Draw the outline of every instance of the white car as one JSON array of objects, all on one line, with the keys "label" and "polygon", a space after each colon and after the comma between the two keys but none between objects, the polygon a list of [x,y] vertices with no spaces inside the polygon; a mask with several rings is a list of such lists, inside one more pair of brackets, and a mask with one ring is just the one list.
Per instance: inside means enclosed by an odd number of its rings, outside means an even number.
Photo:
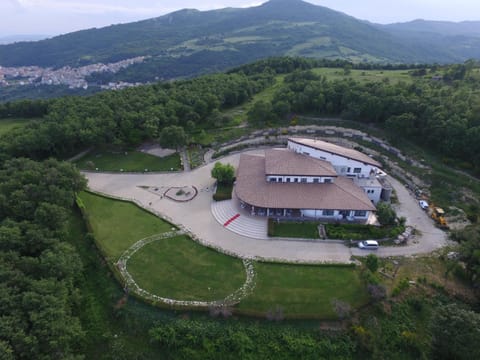
[{"label": "white car", "polygon": [[429,206],[428,202],[424,200],[420,200],[419,203],[420,207],[424,210],[426,210],[430,207]]},{"label": "white car", "polygon": [[366,241],[361,241],[358,243],[358,247],[361,249],[368,249],[375,250],[379,248],[379,245],[377,241],[373,240],[364,240]]}]

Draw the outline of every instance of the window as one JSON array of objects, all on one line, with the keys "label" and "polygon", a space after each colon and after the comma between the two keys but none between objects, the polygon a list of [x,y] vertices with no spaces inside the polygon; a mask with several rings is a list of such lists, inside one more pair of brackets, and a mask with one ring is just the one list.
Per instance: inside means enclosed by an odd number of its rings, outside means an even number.
[{"label": "window", "polygon": [[354,216],[357,217],[365,217],[366,215],[366,211],[364,210],[357,210],[354,212]]},{"label": "window", "polygon": [[347,169],[348,174],[351,170],[351,168],[349,166]]},{"label": "window", "polygon": [[361,173],[361,168],[354,168],[353,172],[357,174],[360,173]]},{"label": "window", "polygon": [[278,180],[279,183],[282,183],[283,181],[283,179],[279,177]]},{"label": "window", "polygon": [[303,152],[303,154],[308,156],[311,154],[308,152]]},{"label": "window", "polygon": [[268,180],[271,182],[276,182],[276,178],[273,177]]},{"label": "window", "polygon": [[322,160],[326,160],[326,158],[322,156],[320,156],[321,161]]},{"label": "window", "polygon": [[290,183],[291,179],[290,178],[286,178],[286,182],[289,183]]},{"label": "window", "polygon": [[301,182],[304,183],[308,182],[307,181],[307,178],[301,178]]},{"label": "window", "polygon": [[322,214],[324,215],[322,216],[333,216],[334,214],[334,210],[323,210]]},{"label": "window", "polygon": [[294,178],[294,182],[297,183],[298,183],[298,178]]},{"label": "window", "polygon": [[325,180],[324,178],[324,183],[332,183],[332,179],[328,178],[326,178]]},{"label": "window", "polygon": [[319,183],[319,178],[314,178],[313,181],[313,183]]}]

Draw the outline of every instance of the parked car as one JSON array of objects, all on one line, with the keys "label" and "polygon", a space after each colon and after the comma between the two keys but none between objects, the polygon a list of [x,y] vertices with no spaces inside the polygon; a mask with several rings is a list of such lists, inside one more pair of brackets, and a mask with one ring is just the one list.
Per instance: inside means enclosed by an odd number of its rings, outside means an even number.
[{"label": "parked car", "polygon": [[420,200],[419,203],[420,207],[424,210],[426,210],[430,207],[429,206],[428,202],[424,200]]},{"label": "parked car", "polygon": [[375,250],[379,248],[379,245],[377,241],[373,240],[364,240],[366,241],[361,241],[358,243],[358,247],[361,249],[366,249]]}]

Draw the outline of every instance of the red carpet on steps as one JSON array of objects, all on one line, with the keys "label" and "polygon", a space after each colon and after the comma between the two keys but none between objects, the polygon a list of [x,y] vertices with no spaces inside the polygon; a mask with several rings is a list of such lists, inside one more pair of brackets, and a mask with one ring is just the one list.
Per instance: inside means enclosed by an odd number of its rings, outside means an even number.
[{"label": "red carpet on steps", "polygon": [[224,227],[228,226],[230,223],[239,217],[240,217],[240,214],[236,213],[238,214],[235,215],[224,223]]}]

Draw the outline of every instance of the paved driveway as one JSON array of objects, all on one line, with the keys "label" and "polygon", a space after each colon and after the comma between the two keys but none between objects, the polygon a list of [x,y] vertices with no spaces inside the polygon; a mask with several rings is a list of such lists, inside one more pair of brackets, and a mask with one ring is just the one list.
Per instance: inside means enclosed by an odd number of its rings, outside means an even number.
[{"label": "paved driveway", "polygon": [[[355,248],[351,249],[341,244],[335,243],[305,242],[297,241],[252,239],[229,231],[216,221],[211,213],[212,189],[215,180],[210,177],[210,173],[213,163],[207,165],[189,172],[153,174],[134,174],[84,173],[88,181],[89,188],[95,191],[121,198],[134,200],[144,208],[161,214],[176,224],[182,225],[206,243],[214,247],[241,257],[260,258],[266,260],[279,260],[291,262],[323,262],[346,263],[350,261],[351,255],[366,255],[369,251],[361,251]],[[418,239],[418,243],[402,247],[382,247],[376,253],[381,256],[411,255],[419,253],[428,253],[446,244],[444,233],[434,227],[431,221],[409,194],[407,190],[396,181],[391,179],[392,184],[396,190],[400,201],[399,216],[405,216],[408,223],[421,230],[423,236]],[[141,188],[142,186],[166,187],[194,185],[199,191],[196,198],[189,202],[179,203],[172,201]],[[235,166],[238,166],[239,154],[235,154],[222,159],[221,162],[228,162]],[[259,149],[247,153],[260,153]]]}]

